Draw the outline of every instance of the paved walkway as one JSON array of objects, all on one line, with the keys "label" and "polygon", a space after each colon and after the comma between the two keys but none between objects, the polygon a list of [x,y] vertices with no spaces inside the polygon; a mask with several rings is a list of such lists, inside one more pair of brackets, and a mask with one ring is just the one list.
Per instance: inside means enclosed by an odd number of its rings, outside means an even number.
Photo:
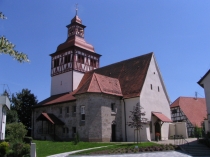
[{"label": "paved walkway", "polygon": [[[189,155],[185,154],[181,152],[173,151],[166,151],[164,152],[150,152],[144,153],[128,154],[124,154],[108,155],[99,155],[89,156],[88,154],[88,157],[105,157],[105,156],[112,157],[170,157],[192,157]],[[87,157],[86,155],[80,155],[82,156],[75,155],[71,155],[69,154],[73,154],[77,152],[88,150],[100,148],[103,148],[101,147],[94,147],[96,148],[92,148],[80,150],[69,152],[58,154],[52,155],[47,157],[71,157],[69,156],[74,157],[72,156],[79,157]],[[160,144],[174,144],[174,140],[165,140],[167,141],[162,141],[157,142],[155,141],[151,141]],[[192,142],[198,139],[195,138],[191,138],[186,140],[189,142]],[[107,146],[102,146],[105,147],[109,147]],[[210,157],[210,156],[206,156],[206,157]]]}]

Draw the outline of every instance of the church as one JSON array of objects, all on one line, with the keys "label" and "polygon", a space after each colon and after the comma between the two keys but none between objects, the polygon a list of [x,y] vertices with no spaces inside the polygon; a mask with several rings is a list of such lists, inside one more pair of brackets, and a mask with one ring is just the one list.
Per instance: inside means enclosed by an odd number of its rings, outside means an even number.
[{"label": "church", "polygon": [[134,136],[135,130],[126,124],[131,121],[130,115],[136,105],[143,107],[142,111],[146,113],[145,117],[148,120],[140,132],[141,141],[148,141],[155,140],[155,134],[159,132],[161,140],[167,140],[169,135],[169,123],[171,123],[170,106],[170,102],[155,56],[153,52],[146,54],[99,68],[101,55],[95,52],[94,47],[85,41],[84,36],[86,26],[82,24],[82,20],[76,15],[67,26],[67,37],[66,41],[58,46],[56,52],[50,54],[51,58],[51,96],[42,101],[32,108],[32,136],[34,139],[53,140],[61,140],[65,141],[72,140],[77,132],[81,141],[100,142],[123,141],[135,141]]}]

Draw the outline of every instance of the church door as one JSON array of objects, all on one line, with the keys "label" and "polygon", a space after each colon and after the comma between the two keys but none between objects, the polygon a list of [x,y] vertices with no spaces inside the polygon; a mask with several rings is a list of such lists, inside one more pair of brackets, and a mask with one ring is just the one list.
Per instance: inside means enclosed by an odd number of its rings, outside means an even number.
[{"label": "church door", "polygon": [[116,125],[114,124],[112,124],[112,142],[115,142],[116,140]]},{"label": "church door", "polygon": [[[158,133],[160,134],[159,139],[161,139],[161,128],[159,122],[157,122],[155,123],[155,134]],[[156,136],[156,135],[155,136]]]}]

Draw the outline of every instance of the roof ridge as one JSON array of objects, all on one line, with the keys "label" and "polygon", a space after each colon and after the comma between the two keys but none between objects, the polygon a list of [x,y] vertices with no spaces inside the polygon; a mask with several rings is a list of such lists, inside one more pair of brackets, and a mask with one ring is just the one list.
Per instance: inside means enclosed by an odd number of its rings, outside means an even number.
[{"label": "roof ridge", "polygon": [[107,67],[113,65],[121,63],[127,61],[137,58],[149,55],[153,55],[155,53],[151,52],[146,54],[145,54],[135,57],[128,59],[127,59],[117,62],[104,66],[93,70],[93,71],[97,71],[99,69]]},{"label": "roof ridge", "polygon": [[[99,82],[98,79],[97,75],[98,74],[94,73],[93,74],[95,77],[99,87],[100,91],[103,93]],[[103,74],[103,76],[104,76],[104,75]]]}]

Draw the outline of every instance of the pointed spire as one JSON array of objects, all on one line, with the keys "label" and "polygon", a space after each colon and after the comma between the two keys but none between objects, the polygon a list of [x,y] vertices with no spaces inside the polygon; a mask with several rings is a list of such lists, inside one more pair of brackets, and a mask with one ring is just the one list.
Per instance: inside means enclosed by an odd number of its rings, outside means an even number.
[{"label": "pointed spire", "polygon": [[76,17],[78,13],[78,3],[74,6],[76,6]]}]

